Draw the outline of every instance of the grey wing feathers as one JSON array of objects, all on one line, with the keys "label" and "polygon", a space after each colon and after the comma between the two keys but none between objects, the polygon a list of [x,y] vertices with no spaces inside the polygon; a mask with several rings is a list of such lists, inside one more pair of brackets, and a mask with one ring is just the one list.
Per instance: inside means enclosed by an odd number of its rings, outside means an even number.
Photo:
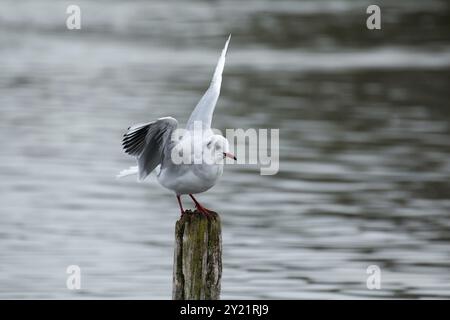
[{"label": "grey wing feathers", "polygon": [[137,125],[129,128],[123,139],[123,148],[126,153],[137,157],[139,172],[139,179],[143,179],[154,170],[157,165],[161,163],[166,144],[169,143],[173,130],[176,129],[178,122],[173,118],[169,117],[165,117],[149,123]]},{"label": "grey wing feathers", "polygon": [[145,142],[145,138],[149,130],[149,127],[155,122],[150,122],[150,123],[138,125],[137,126],[129,127],[127,132],[124,136],[122,146],[123,144],[124,151],[128,154],[133,156],[137,156],[142,153],[144,146]]},{"label": "grey wing feathers", "polygon": [[194,127],[194,123],[197,121],[201,123],[203,127],[210,128],[212,120],[213,113],[218,99],[220,94],[222,79],[222,74],[224,69],[227,50],[231,38],[231,34],[227,40],[221,54],[215,69],[214,74],[209,87],[196,106],[189,119],[188,120],[186,127],[187,130],[192,130]]}]

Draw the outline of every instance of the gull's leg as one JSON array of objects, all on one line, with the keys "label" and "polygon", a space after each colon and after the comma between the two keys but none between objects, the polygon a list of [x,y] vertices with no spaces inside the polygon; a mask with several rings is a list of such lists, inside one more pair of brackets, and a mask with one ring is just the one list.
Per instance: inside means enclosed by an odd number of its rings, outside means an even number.
[{"label": "gull's leg", "polygon": [[208,215],[214,211],[208,209],[203,206],[196,200],[192,194],[189,194],[189,195],[192,199],[194,202],[197,209],[203,213],[207,215]]},{"label": "gull's leg", "polygon": [[177,194],[176,196],[178,201],[179,206],[181,211],[181,217],[185,212],[182,205],[181,200],[181,196]]}]

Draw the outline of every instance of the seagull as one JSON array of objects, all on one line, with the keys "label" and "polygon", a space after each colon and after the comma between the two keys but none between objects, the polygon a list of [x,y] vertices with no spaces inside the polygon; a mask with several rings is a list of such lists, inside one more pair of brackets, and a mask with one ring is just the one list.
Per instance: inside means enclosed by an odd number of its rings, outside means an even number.
[{"label": "seagull", "polygon": [[193,201],[197,210],[204,215],[208,215],[213,212],[199,203],[194,195],[208,190],[214,186],[223,173],[223,162],[226,157],[236,160],[235,156],[229,152],[229,144],[225,137],[214,133],[211,129],[212,116],[220,93],[223,72],[227,50],[231,35],[227,39],[220,56],[209,87],[194,109],[181,136],[177,137],[178,121],[172,117],[164,117],[154,121],[129,127],[123,138],[123,148],[126,153],[136,158],[137,165],[122,171],[118,174],[118,178],[134,174],[138,174],[138,181],[142,181],[158,167],[157,180],[164,187],[175,193],[182,216],[185,212],[181,200],[181,195],[189,195]]}]

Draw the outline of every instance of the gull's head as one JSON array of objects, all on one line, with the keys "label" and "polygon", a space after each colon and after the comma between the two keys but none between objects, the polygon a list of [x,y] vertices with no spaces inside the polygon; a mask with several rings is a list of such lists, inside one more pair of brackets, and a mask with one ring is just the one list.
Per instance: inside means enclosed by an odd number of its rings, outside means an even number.
[{"label": "gull's head", "polygon": [[216,161],[216,163],[222,162],[223,159],[227,157],[232,159],[237,160],[235,156],[231,153],[229,151],[229,144],[228,140],[224,137],[220,135],[213,135],[206,143],[206,147],[207,151],[211,153],[213,157]]}]

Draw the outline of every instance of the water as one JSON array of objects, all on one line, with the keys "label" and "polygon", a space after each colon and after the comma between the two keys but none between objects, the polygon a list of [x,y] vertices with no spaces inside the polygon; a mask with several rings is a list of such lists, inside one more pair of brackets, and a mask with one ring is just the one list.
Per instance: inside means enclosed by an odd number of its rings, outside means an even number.
[{"label": "water", "polygon": [[[65,1],[0,1],[0,298],[171,298],[171,287],[174,225],[179,215],[175,197],[151,179],[140,185],[132,178],[117,181],[114,174],[133,163],[121,150],[120,139],[128,125],[170,114],[184,124],[207,85],[228,32],[233,34],[214,124],[218,128],[280,128],[280,172],[274,176],[260,176],[257,166],[229,165],[219,184],[198,199],[221,213],[223,224],[224,265],[221,297],[242,299],[357,298],[450,298],[450,113],[449,98],[450,72],[449,9],[444,1],[405,1],[382,3],[382,31],[368,31],[365,27],[367,1],[213,1],[172,2],[160,1],[77,1],[82,11],[82,31],[65,30]],[[66,288],[66,267],[75,264],[82,269],[82,291],[71,291]],[[375,263],[382,271],[382,290],[366,289],[366,268]]]}]

